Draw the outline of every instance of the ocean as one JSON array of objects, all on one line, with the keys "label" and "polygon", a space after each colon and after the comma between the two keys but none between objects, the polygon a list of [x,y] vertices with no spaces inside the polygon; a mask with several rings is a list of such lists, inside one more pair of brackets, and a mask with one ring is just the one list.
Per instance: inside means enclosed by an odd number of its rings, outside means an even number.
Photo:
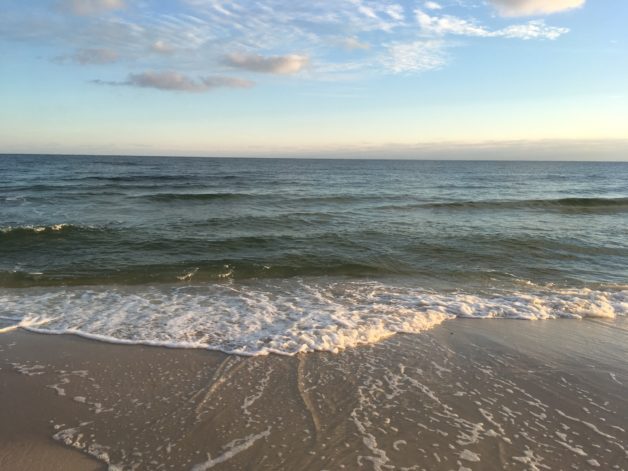
[{"label": "ocean", "polygon": [[48,333],[70,333],[112,342],[213,349],[242,355],[287,354],[319,350],[333,352],[381,340],[397,333],[417,333],[454,318],[544,319],[625,316],[628,311],[628,163],[366,160],[241,159],[99,156],[0,155],[0,332],[19,328]]}]

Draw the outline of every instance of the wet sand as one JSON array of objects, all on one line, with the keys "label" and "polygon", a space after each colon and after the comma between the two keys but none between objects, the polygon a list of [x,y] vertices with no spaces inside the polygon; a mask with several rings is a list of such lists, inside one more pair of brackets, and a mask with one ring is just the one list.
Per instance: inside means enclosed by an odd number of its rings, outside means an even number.
[{"label": "wet sand", "polygon": [[312,470],[368,469],[381,470],[569,470],[573,469],[628,470],[628,321],[622,320],[489,321],[456,319],[422,334],[395,336],[377,344],[348,350],[338,354],[313,353],[294,356],[241,357],[214,352],[105,344],[72,336],[41,335],[18,330],[0,335],[0,469],[15,470],[175,469]]}]

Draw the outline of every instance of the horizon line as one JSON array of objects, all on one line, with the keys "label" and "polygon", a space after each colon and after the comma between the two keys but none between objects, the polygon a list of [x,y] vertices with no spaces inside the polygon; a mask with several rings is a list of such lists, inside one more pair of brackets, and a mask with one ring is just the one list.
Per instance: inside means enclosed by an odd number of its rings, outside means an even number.
[{"label": "horizon line", "polygon": [[537,159],[505,158],[452,158],[448,157],[438,158],[405,157],[397,156],[389,158],[373,157],[335,157],[323,156],[317,157],[309,156],[299,157],[287,155],[268,156],[206,155],[133,154],[96,153],[92,154],[70,153],[12,153],[0,152],[0,158],[9,157],[42,157],[61,158],[65,157],[74,158],[100,158],[105,157],[118,158],[192,159],[213,159],[236,160],[295,160],[310,161],[314,160],[345,161],[412,161],[435,162],[510,162],[549,163],[553,162],[560,163],[623,163],[628,164],[628,156],[625,160],[573,159],[561,159],[541,158]]},{"label": "horizon line", "polygon": [[534,140],[520,139],[472,141],[443,141],[404,143],[365,144],[350,146],[336,145],[313,147],[280,147],[273,149],[263,146],[254,147],[250,145],[248,150],[217,150],[209,151],[189,149],[134,150],[126,149],[96,150],[92,148],[82,152],[78,149],[43,151],[21,149],[0,151],[0,156],[12,155],[51,156],[149,157],[162,158],[271,159],[346,160],[402,160],[501,161],[594,161],[621,162],[628,161],[628,138],[585,138],[579,139],[550,138]]}]

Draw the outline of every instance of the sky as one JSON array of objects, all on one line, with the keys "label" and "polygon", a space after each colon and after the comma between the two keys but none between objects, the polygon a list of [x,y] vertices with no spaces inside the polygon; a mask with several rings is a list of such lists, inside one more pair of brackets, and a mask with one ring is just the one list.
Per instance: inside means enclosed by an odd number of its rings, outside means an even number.
[{"label": "sky", "polygon": [[0,0],[0,153],[50,153],[138,155],[455,158],[533,158],[628,160],[628,0],[183,0]]}]

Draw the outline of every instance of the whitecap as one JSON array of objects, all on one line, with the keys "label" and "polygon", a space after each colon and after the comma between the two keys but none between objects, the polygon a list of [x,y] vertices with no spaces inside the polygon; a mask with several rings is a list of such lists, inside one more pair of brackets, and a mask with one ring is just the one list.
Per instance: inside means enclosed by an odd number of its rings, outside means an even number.
[{"label": "whitecap", "polygon": [[398,333],[418,333],[430,329],[446,320],[458,317],[486,319],[499,318],[535,320],[539,319],[599,317],[611,318],[628,313],[628,290],[556,289],[558,288],[479,293],[455,292],[440,292],[413,287],[363,281],[324,281],[319,280],[262,280],[245,284],[229,282],[201,285],[158,286],[9,290],[0,290],[0,303],[13,320],[3,331],[23,328],[46,333],[75,334],[103,341],[189,348],[204,348],[244,355],[258,355],[272,353],[291,355],[301,352],[322,351],[334,352],[380,341]]}]

